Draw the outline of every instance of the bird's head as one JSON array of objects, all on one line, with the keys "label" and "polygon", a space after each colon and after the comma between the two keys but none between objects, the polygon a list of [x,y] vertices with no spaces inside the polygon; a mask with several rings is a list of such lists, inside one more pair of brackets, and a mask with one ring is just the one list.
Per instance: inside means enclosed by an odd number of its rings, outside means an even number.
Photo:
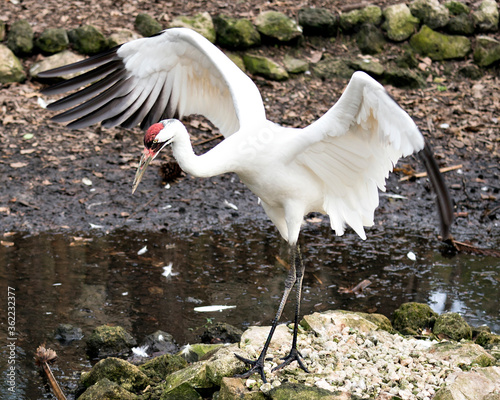
[{"label": "bird's head", "polygon": [[155,159],[162,149],[173,142],[177,131],[177,124],[181,124],[179,120],[170,119],[161,121],[150,126],[146,132],[144,138],[144,149],[140,161],[139,166],[134,179],[132,193],[134,193],[138,186],[144,174],[147,167],[151,161]]}]

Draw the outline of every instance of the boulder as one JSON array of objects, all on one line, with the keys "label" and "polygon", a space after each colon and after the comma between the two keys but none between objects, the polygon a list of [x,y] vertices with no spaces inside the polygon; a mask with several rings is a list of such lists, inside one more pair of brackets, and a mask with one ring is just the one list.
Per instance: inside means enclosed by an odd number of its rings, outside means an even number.
[{"label": "boulder", "polygon": [[362,8],[356,9],[340,15],[339,24],[343,31],[347,32],[354,31],[358,29],[364,24],[369,23],[377,26],[381,24],[382,20],[382,11],[380,7],[373,5]]},{"label": "boulder", "polygon": [[335,333],[341,333],[345,326],[354,329],[363,334],[367,334],[378,329],[377,325],[369,321],[357,313],[339,310],[332,310],[320,313],[317,312],[304,317],[300,324],[307,330],[312,330],[316,336],[321,337],[330,338]]},{"label": "boulder", "polygon": [[473,400],[495,400],[499,398],[498,391],[498,384],[500,381],[500,367],[496,367],[480,368],[465,372],[456,372],[446,379],[446,385],[438,390],[432,400],[464,399]]},{"label": "boulder", "polygon": [[444,5],[440,4],[438,0],[415,0],[410,3],[410,10],[413,15],[419,19],[421,23],[427,25],[432,29],[436,29],[444,27],[448,23],[449,19],[449,9]]},{"label": "boulder", "polygon": [[446,313],[437,317],[433,330],[434,335],[439,337],[451,339],[457,341],[459,341],[463,339],[470,340],[472,339],[472,329],[463,318],[462,316],[457,313]]},{"label": "boulder", "polygon": [[22,82],[26,79],[26,75],[24,71],[23,67],[20,61],[10,49],[6,46],[0,44],[0,83],[5,84],[15,82]]},{"label": "boulder", "polygon": [[410,44],[420,55],[428,56],[433,60],[440,60],[465,58],[471,51],[471,42],[466,36],[445,35],[434,31],[430,28],[424,25],[417,34],[413,35],[410,40]]},{"label": "boulder", "polygon": [[451,364],[460,366],[463,369],[469,369],[474,366],[487,367],[494,365],[496,361],[495,358],[479,345],[472,343],[441,342],[433,345],[429,352],[435,358],[439,360],[443,360]]},{"label": "boulder", "polygon": [[404,334],[414,335],[419,334],[425,329],[433,327],[438,314],[433,311],[428,305],[414,302],[409,302],[401,305],[398,309],[394,311],[393,320],[393,325],[396,330]]},{"label": "boulder", "polygon": [[472,35],[475,30],[475,26],[473,18],[471,14],[467,14],[463,13],[455,16],[452,16],[449,21],[445,28],[448,33],[459,35]]},{"label": "boulder", "polygon": [[240,55],[233,53],[225,53],[228,58],[235,64],[244,72],[246,72],[246,69],[244,64],[243,59]]},{"label": "boulder", "polygon": [[325,58],[315,64],[312,68],[313,73],[317,76],[323,79],[327,79],[342,78],[349,79],[355,71],[350,67],[348,65],[345,60],[340,58],[324,57]]},{"label": "boulder", "polygon": [[286,55],[283,60],[283,62],[284,66],[288,73],[295,74],[303,73],[307,71],[309,68],[309,64],[307,61],[295,58],[288,55]]},{"label": "boulder", "polygon": [[286,70],[281,66],[272,60],[266,57],[254,55],[244,55],[243,59],[246,69],[252,74],[259,75],[269,79],[278,81],[288,79],[288,74]]},{"label": "boulder", "polygon": [[233,400],[237,399],[242,400],[266,400],[267,398],[264,393],[258,390],[251,390],[247,388],[244,384],[242,379],[238,378],[233,378],[225,377],[222,378],[219,392],[217,394],[217,400]]},{"label": "boulder", "polygon": [[108,43],[109,47],[114,47],[128,42],[137,39],[141,37],[140,35],[133,31],[128,29],[121,29],[117,31],[112,33],[108,38]]},{"label": "boulder", "polygon": [[[374,77],[378,77],[382,76],[385,70],[382,64],[377,61],[366,58],[361,59],[348,60],[348,65],[353,69],[357,71],[363,71]],[[390,322],[387,319],[387,321],[390,326]],[[370,320],[369,317],[365,319]],[[370,322],[375,322],[374,320]]]},{"label": "boulder", "polygon": [[298,26],[295,20],[290,18],[281,12],[273,11],[266,11],[258,15],[255,21],[255,24],[259,32],[267,37],[280,42],[288,42],[301,36],[302,34],[302,28]]},{"label": "boulder", "polygon": [[156,357],[138,367],[152,382],[157,383],[164,381],[165,377],[188,366],[186,360],[179,355],[166,354]]},{"label": "boulder", "polygon": [[478,36],[476,39],[476,43],[473,56],[476,64],[482,67],[487,67],[499,61],[500,59],[500,42],[493,38],[486,36]]},{"label": "boulder", "polygon": [[383,15],[385,19],[382,28],[387,32],[387,36],[392,40],[397,42],[406,40],[415,32],[419,25],[419,20],[411,14],[410,10],[406,4],[401,3],[386,7],[383,11]]},{"label": "boulder", "polygon": [[0,21],[0,41],[4,41],[5,39],[5,23],[4,21]]},{"label": "boulder", "polygon": [[28,21],[24,20],[18,20],[13,23],[10,27],[7,38],[6,43],[7,47],[15,54],[18,56],[25,56],[31,54],[33,49],[34,45],[33,41],[34,37],[33,31]]},{"label": "boulder", "polygon": [[169,25],[169,27],[180,27],[189,28],[197,32],[214,44],[216,40],[216,32],[214,24],[212,18],[208,12],[202,12],[204,13],[199,13],[193,16],[179,16],[174,18]]},{"label": "boulder", "polygon": [[94,385],[87,389],[77,400],[113,400],[117,399],[124,400],[134,400],[138,399],[138,396],[124,389],[116,383],[106,378],[101,380]]},{"label": "boulder", "polygon": [[498,30],[499,22],[499,14],[497,2],[494,0],[483,0],[479,6],[478,10],[472,13],[473,18],[477,29],[481,32],[495,32]]},{"label": "boulder", "polygon": [[49,28],[42,32],[35,42],[36,47],[44,54],[52,54],[60,52],[66,49],[69,45],[69,41],[67,33],[65,29],[59,28]]},{"label": "boulder", "polygon": [[123,327],[117,326],[102,325],[96,328],[92,333],[87,340],[87,352],[91,358],[101,358],[109,356],[121,356],[129,353],[131,348],[137,344],[136,341]]},{"label": "boulder", "polygon": [[234,49],[244,49],[261,44],[261,39],[260,34],[250,20],[243,18],[233,18],[221,14],[214,19],[214,23],[217,36],[217,42],[222,46]]},{"label": "boulder", "polygon": [[173,354],[179,352],[179,347],[171,334],[160,330],[159,330],[147,336],[146,336],[142,345],[147,347],[147,353],[151,355],[156,355],[170,353],[168,354]]},{"label": "boulder", "polygon": [[444,5],[449,11],[451,15],[455,15],[468,14],[470,13],[470,8],[465,4],[459,1],[446,1]]},{"label": "boulder", "polygon": [[[384,72],[382,79],[382,82],[396,87],[416,89],[425,87],[425,82],[419,74],[411,69],[403,68],[387,68]],[[420,333],[422,329],[414,330],[409,322],[403,330],[404,322],[400,320],[398,322],[399,329],[395,327],[397,322],[393,321],[395,329],[405,334],[415,335]],[[432,324],[432,317],[426,321]]]},{"label": "boulder", "polygon": [[362,25],[359,31],[356,35],[356,41],[358,46],[360,50],[363,54],[376,54],[382,52],[386,43],[386,41],[382,31],[378,27],[370,23]]},{"label": "boulder", "polygon": [[144,37],[149,37],[154,35],[162,31],[162,26],[158,21],[148,14],[144,13],[139,13],[136,17],[134,24],[134,28]]},{"label": "boulder", "polygon": [[[39,62],[35,62],[30,69],[30,74],[33,78],[37,78],[39,73],[45,71],[56,68],[76,62],[80,61],[85,58],[78,54],[72,52],[68,50],[61,52],[45,58]],[[68,79],[77,75],[75,74],[65,75],[64,78]]]},{"label": "boulder", "polygon": [[298,14],[299,25],[302,26],[304,35],[317,36],[331,37],[336,35],[338,27],[338,16],[337,16],[328,10],[323,8],[302,8]]},{"label": "boulder", "polygon": [[78,28],[68,31],[68,38],[74,49],[81,54],[87,55],[91,55],[99,53],[107,49],[108,47],[108,43],[102,32],[92,25],[85,25]]},{"label": "boulder", "polygon": [[222,346],[222,344],[210,344],[196,343],[196,344],[184,346],[178,354],[181,357],[190,363],[198,361],[203,358],[206,354],[210,353]]},{"label": "boulder", "polygon": [[[298,383],[290,383],[286,382],[272,389],[267,393],[270,398],[274,400],[299,399],[304,400],[335,400],[340,398],[331,391],[313,386],[313,387]],[[346,399],[350,397],[345,396]]]},{"label": "boulder", "polygon": [[56,329],[54,336],[57,341],[58,339],[61,343],[68,344],[76,340],[80,340],[84,337],[82,329],[78,327],[74,327],[73,325],[69,324],[60,324]]}]

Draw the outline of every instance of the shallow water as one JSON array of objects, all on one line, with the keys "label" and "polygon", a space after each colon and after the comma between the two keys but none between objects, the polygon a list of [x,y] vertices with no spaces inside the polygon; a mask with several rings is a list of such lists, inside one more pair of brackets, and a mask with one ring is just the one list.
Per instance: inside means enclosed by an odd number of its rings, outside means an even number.
[{"label": "shallow water", "polygon": [[[0,399],[33,399],[52,398],[33,361],[34,351],[42,343],[57,351],[59,358],[53,371],[66,393],[75,387],[80,372],[92,366],[86,356],[84,340],[64,345],[54,339],[54,331],[61,322],[81,327],[87,337],[95,327],[104,324],[122,325],[140,342],[145,336],[159,329],[170,332],[180,345],[196,341],[204,326],[213,322],[226,322],[242,329],[254,324],[268,325],[273,318],[286,274],[283,260],[287,260],[286,248],[273,228],[233,225],[225,231],[196,234],[179,234],[119,231],[108,234],[43,234],[35,236],[16,235],[5,239],[0,247],[1,315],[7,315],[8,292],[15,293],[15,335],[16,396],[9,396],[7,369],[12,358],[6,337],[8,321],[1,319],[2,343],[0,350]],[[415,301],[426,303],[439,313],[450,311],[461,313],[471,325],[486,324],[499,333],[500,283],[498,273],[500,258],[463,255],[447,258],[441,255],[439,242],[428,240],[426,233],[372,230],[367,241],[361,241],[352,233],[336,239],[326,227],[315,227],[310,223],[303,232],[301,244],[306,265],[302,313],[338,309],[382,313],[388,316],[404,302]],[[372,282],[362,296],[339,293],[339,288],[351,287],[367,278]],[[205,305],[236,305],[234,309],[209,313],[194,312],[194,308]],[[281,321],[291,320],[293,313],[293,305],[288,305]],[[168,277],[163,276],[164,267],[171,265],[173,274]],[[414,262],[407,256],[410,251],[417,255]]]}]

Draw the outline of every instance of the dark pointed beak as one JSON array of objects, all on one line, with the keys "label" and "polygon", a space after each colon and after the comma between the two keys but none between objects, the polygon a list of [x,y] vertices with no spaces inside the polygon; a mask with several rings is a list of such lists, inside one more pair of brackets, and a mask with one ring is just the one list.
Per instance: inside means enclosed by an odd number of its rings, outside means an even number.
[{"label": "dark pointed beak", "polygon": [[151,161],[155,158],[156,154],[146,149],[145,149],[141,157],[139,165],[134,179],[132,193],[133,194],[137,188],[145,172],[147,167]]}]

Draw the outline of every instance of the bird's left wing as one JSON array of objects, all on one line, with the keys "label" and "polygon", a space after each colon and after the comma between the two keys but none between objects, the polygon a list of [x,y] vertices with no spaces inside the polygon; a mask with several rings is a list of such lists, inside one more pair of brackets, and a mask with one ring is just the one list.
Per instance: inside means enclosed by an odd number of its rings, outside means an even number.
[{"label": "bird's left wing", "polygon": [[172,28],[152,37],[139,39],[126,43],[107,52],[76,63],[39,74],[40,78],[48,78],[90,70],[85,73],[44,90],[43,93],[49,95],[63,93],[90,85],[49,105],[49,109],[58,111],[72,108],[52,118],[59,122],[73,121],[68,126],[74,129],[83,128],[101,121],[106,128],[119,125],[130,129],[139,123],[145,128],[162,119],[197,114],[203,115],[216,125],[226,137],[259,118],[265,118],[265,111],[259,91],[251,79],[215,46],[198,33],[186,28]]},{"label": "bird's left wing", "polygon": [[[401,109],[380,84],[363,72],[356,72],[339,100],[325,115],[303,130],[300,138],[307,142],[294,161],[312,171],[322,183],[324,188],[323,211],[329,215],[332,227],[338,235],[342,235],[346,224],[350,225],[360,237],[365,238],[364,226],[373,226],[374,211],[379,202],[378,189],[385,190],[385,181],[393,167],[402,156],[406,156],[424,148],[424,139],[416,125],[406,112]],[[446,206],[451,207],[449,196],[438,170],[441,188],[449,198],[443,202]],[[447,223],[451,223],[452,217],[448,217]],[[449,216],[452,212],[447,210]]]}]

